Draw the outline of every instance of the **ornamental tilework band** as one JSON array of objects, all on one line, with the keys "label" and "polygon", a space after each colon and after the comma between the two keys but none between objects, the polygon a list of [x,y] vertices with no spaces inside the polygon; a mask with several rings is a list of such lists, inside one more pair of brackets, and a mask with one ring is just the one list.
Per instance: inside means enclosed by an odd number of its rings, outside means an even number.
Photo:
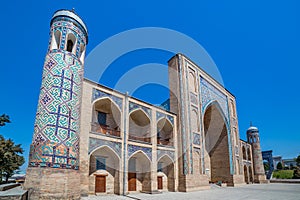
[{"label": "ornamental tilework band", "polygon": [[147,114],[150,119],[151,119],[151,109],[141,105],[131,102],[129,102],[129,112],[131,112],[138,109],[142,109]]},{"label": "ornamental tilework band", "polygon": [[171,116],[164,113],[162,113],[158,111],[156,113],[156,120],[158,121],[163,118],[167,118],[171,123],[173,126],[174,124],[174,118]]},{"label": "ornamental tilework band", "polygon": [[128,158],[134,154],[135,152],[140,151],[144,152],[148,157],[151,162],[152,160],[152,149],[150,148],[137,146],[129,144],[128,147]]},{"label": "ornamental tilework band", "polygon": [[109,94],[105,92],[98,90],[94,88],[93,91],[92,98],[92,102],[96,100],[101,98],[106,97],[110,98],[119,108],[121,111],[122,109],[122,98],[117,97],[111,94]]},{"label": "ornamental tilework band", "polygon": [[227,122],[229,121],[228,118],[229,118],[228,109],[227,97],[212,85],[207,81],[204,78],[200,77],[200,86],[201,98],[202,108],[202,112],[203,114],[205,110],[208,105],[214,101],[217,101],[219,104],[227,120]]},{"label": "ornamental tilework band", "polygon": [[80,107],[82,76],[82,65],[74,58],[61,52],[49,53],[46,57],[44,68],[39,100],[35,123],[33,141],[30,150],[29,166],[35,166],[59,168],[67,168],[78,169],[79,165],[78,157],[79,155],[79,129]]},{"label": "ornamental tilework band", "polygon": [[89,141],[89,154],[94,151],[94,150],[103,146],[107,146],[114,150],[117,155],[121,158],[121,145],[122,147],[121,143],[117,142],[103,140],[94,138],[90,138]]},{"label": "ornamental tilework band", "polygon": [[162,150],[158,149],[157,152],[157,159],[159,162],[159,159],[166,155],[168,155],[172,160],[174,163],[175,157],[175,152],[173,151],[166,150]]}]

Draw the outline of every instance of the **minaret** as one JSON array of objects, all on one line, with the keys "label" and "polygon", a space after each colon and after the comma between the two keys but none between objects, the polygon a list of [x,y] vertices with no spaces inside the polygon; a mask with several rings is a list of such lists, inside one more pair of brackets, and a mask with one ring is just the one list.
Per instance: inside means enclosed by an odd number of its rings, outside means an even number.
[{"label": "minaret", "polygon": [[250,143],[252,147],[253,168],[254,170],[254,182],[257,183],[265,183],[267,182],[264,169],[262,155],[260,144],[259,133],[259,131],[257,127],[252,126],[252,122],[250,125],[250,126],[247,131],[247,137],[248,143]]},{"label": "minaret", "polygon": [[80,199],[79,153],[79,133],[81,97],[85,51],[88,40],[87,28],[79,16],[72,10],[57,10],[53,16],[50,25],[50,39],[43,70],[42,80],[32,142],[30,147],[29,164],[26,175],[25,188],[29,190],[30,199]]}]

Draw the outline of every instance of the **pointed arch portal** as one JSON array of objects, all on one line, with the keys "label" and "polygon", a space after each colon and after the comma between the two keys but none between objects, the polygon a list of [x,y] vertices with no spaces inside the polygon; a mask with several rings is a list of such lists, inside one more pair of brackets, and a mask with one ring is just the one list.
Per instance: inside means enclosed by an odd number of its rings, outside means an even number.
[{"label": "pointed arch portal", "polygon": [[205,112],[203,121],[204,125],[205,143],[205,171],[209,176],[211,182],[216,183],[220,181],[229,185],[233,185],[233,180],[230,171],[230,157],[228,141],[228,135],[226,123],[225,118],[220,108],[217,103],[213,103],[207,107]]}]

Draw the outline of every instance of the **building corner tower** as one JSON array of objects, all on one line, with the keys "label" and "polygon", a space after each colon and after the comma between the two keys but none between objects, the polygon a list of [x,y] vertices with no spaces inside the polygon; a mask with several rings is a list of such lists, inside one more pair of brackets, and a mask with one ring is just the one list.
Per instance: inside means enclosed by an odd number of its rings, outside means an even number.
[{"label": "building corner tower", "polygon": [[252,124],[251,124],[247,131],[247,140],[249,144],[250,142],[252,149],[253,166],[254,172],[254,182],[257,183],[266,183],[269,181],[267,181],[264,169],[262,155],[260,144],[259,131],[257,127],[252,126]]},{"label": "building corner tower", "polygon": [[80,199],[79,152],[80,109],[85,51],[88,40],[87,28],[82,20],[74,11],[64,10],[58,10],[54,14],[51,20],[50,27],[50,39],[43,70],[42,80],[32,142],[30,147],[29,164],[27,171],[25,183],[25,188],[29,190],[30,199]]}]

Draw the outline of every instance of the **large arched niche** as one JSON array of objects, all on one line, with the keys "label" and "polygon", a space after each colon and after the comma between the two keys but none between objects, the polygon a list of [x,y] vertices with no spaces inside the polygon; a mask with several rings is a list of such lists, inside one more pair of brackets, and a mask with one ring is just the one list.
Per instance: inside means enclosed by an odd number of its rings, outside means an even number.
[{"label": "large arched niche", "polygon": [[128,161],[128,190],[129,192],[138,191],[142,191],[147,192],[151,191],[151,160],[149,160],[148,156],[142,151],[137,151],[131,156],[130,157]]},{"label": "large arched niche", "polygon": [[92,132],[100,133],[113,136],[120,137],[121,123],[121,111],[114,101],[112,101],[112,99],[108,97],[104,97],[99,99],[98,99],[93,103]]},{"label": "large arched niche", "polygon": [[[104,191],[100,191],[108,194],[120,194],[120,159],[119,157],[114,150],[109,147],[105,145],[98,148],[91,153],[89,161],[89,179],[90,193],[98,193],[97,188],[101,188],[104,187]],[[96,178],[100,176],[105,177],[105,185],[97,185],[98,183]]]},{"label": "large arched niche", "polygon": [[172,123],[165,117],[164,117],[160,119],[159,119],[157,123],[157,144],[161,145],[165,145],[172,146],[174,145],[173,140],[174,142],[174,136],[173,132],[174,132]]},{"label": "large arched niche", "polygon": [[146,113],[141,109],[136,109],[129,114],[129,139],[131,140],[140,141],[144,142],[151,143],[151,130],[150,119]]},{"label": "large arched niche", "polygon": [[[167,155],[163,155],[165,156],[160,157],[157,163],[157,167],[158,173],[157,172],[158,177],[157,182],[158,180],[158,187],[157,189],[159,190],[170,191],[174,192],[175,190],[175,174],[174,163],[171,158]],[[159,185],[161,185],[161,188],[159,188]],[[161,180],[161,183],[159,183],[160,182]]]},{"label": "large arched niche", "polygon": [[204,126],[205,151],[205,172],[209,177],[211,182],[216,183],[220,181],[229,185],[233,185],[233,181],[232,176],[230,170],[230,157],[228,139],[228,131],[225,117],[218,103],[215,101],[206,107],[204,114],[203,122]]}]

